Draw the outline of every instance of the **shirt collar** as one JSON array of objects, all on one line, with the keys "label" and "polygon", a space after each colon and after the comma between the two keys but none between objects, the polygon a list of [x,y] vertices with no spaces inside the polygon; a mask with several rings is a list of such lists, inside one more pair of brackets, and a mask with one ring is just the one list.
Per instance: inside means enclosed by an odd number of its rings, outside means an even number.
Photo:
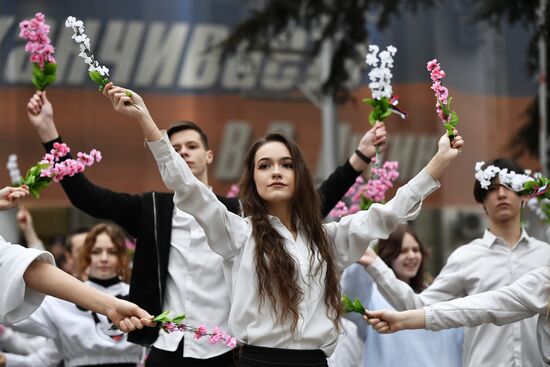
[{"label": "shirt collar", "polygon": [[[290,235],[289,231],[280,220],[278,217],[272,215],[268,215],[269,220],[272,225],[281,233],[281,231],[286,232]],[[297,217],[296,216],[294,220],[295,220],[297,232],[300,232],[302,229],[302,224],[301,220]]]},{"label": "shirt collar", "polygon": [[[502,239],[501,239],[487,229],[486,229],[482,238],[482,243],[489,247],[492,247],[499,240],[503,243]],[[521,234],[519,239],[514,246],[524,243],[527,245],[530,243],[530,238],[526,232],[524,228],[522,228]]]}]

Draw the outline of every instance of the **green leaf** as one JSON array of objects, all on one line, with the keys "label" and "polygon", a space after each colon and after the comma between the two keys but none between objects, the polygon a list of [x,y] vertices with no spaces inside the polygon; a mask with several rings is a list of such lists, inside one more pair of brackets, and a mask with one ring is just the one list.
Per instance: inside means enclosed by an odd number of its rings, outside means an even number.
[{"label": "green leaf", "polygon": [[361,210],[368,210],[370,207],[374,202],[371,200],[367,198],[363,195],[361,198],[360,205],[359,205]]},{"label": "green leaf", "polygon": [[454,128],[458,124],[459,120],[458,116],[455,111],[452,111],[451,116],[450,123]]},{"label": "green leaf", "polygon": [[32,175],[28,176],[26,182],[27,180],[26,184],[30,187],[34,187],[32,186],[34,185],[36,180],[36,176],[35,175]]},{"label": "green leaf", "polygon": [[40,192],[50,185],[51,181],[52,180],[48,178],[48,180],[44,180],[44,178],[39,179],[34,186],[34,189]]},{"label": "green leaf", "polygon": [[35,63],[33,65],[33,69],[32,74],[39,79],[44,77],[44,71],[40,68],[39,64]]},{"label": "green leaf", "polygon": [[392,111],[388,109],[388,110],[383,113],[382,114],[380,117],[380,121],[381,121],[387,117],[389,117],[392,113]]},{"label": "green leaf", "polygon": [[40,197],[39,191],[35,190],[33,187],[29,187],[29,191],[32,196],[36,199],[39,199]]},{"label": "green leaf", "polygon": [[377,103],[375,99],[370,98],[366,98],[362,100],[362,102],[370,105],[374,107]]},{"label": "green leaf", "polygon": [[43,90],[42,86],[38,79],[33,75],[31,79],[32,84],[34,85],[37,90]]},{"label": "green leaf", "polygon": [[100,85],[102,85],[102,83],[103,79],[101,75],[98,71],[93,71],[88,73],[91,80]]},{"label": "green leaf", "polygon": [[155,322],[161,322],[166,320],[167,318],[168,320],[168,315],[169,315],[171,311],[167,310],[169,311],[164,311],[164,312],[157,316],[152,320]]},{"label": "green leaf", "polygon": [[182,315],[179,315],[172,319],[172,323],[173,322],[177,324],[178,324],[186,318],[185,314],[180,314]]},{"label": "green leaf", "polygon": [[56,63],[50,63],[46,62],[44,66],[44,74],[49,75],[56,75],[57,65]]},{"label": "green leaf", "polygon": [[377,121],[375,111],[371,111],[369,114],[369,121],[370,125],[375,125],[376,121]]},{"label": "green leaf", "polygon": [[351,300],[346,294],[343,294],[342,297],[343,311],[344,313],[357,312],[357,313],[364,314],[366,310],[357,297],[352,301]]},{"label": "green leaf", "polygon": [[365,307],[363,306],[358,298],[355,298],[353,302],[353,306],[356,311],[362,314],[365,312]]}]

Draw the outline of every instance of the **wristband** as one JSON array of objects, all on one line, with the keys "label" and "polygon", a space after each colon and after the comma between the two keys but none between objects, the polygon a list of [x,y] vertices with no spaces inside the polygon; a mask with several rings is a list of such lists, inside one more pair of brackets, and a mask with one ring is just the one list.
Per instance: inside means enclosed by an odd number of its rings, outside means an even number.
[{"label": "wristband", "polygon": [[370,164],[372,160],[372,159],[367,156],[364,154],[358,149],[356,149],[355,152],[359,158],[367,164]]}]

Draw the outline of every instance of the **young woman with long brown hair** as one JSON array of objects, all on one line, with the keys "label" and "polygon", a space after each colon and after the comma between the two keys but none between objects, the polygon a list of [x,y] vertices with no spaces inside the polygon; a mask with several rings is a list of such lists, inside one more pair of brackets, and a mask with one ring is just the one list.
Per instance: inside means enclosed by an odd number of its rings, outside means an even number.
[{"label": "young woman with long brown hair", "polygon": [[438,152],[422,172],[397,192],[396,197],[385,205],[374,204],[371,209],[344,218],[338,223],[321,224],[319,200],[315,193],[313,181],[301,152],[293,142],[278,134],[271,134],[254,144],[246,156],[240,196],[246,219],[228,212],[208,187],[200,183],[193,175],[183,160],[163,137],[150,115],[141,97],[122,88],[107,85],[104,92],[111,100],[116,111],[136,117],[156,159],[165,184],[175,192],[174,201],[177,207],[192,215],[203,228],[212,249],[224,258],[224,268],[232,302],[229,320],[231,330],[244,345],[238,366],[326,366],[326,356],[332,353],[338,336],[341,307],[338,280],[342,268],[360,258],[371,239],[386,237],[399,222],[413,218],[419,213],[421,200],[438,187],[436,179],[441,175],[445,167],[455,158],[463,144],[462,137],[457,137],[451,144],[445,135],[440,139]]},{"label": "young woman with long brown hair", "polygon": [[[399,366],[404,365],[411,367],[462,367],[462,358],[463,330],[459,329],[437,333],[418,330],[387,336],[381,336],[368,326],[358,314],[348,316],[355,322],[364,341],[361,366],[366,367],[374,366],[381,367]],[[416,234],[412,227],[406,224],[400,224],[390,235],[387,239],[379,240],[377,245],[379,257],[395,275],[399,279],[409,285],[418,294],[428,286],[427,280],[428,274],[424,271],[429,251]],[[341,283],[344,291],[351,299],[358,297],[367,310],[389,309],[393,308],[379,289],[383,286],[376,283],[366,271],[360,260],[344,270]],[[373,349],[378,352],[372,354]]]},{"label": "young woman with long brown hair", "polygon": [[429,254],[429,250],[420,240],[413,228],[405,224],[401,224],[390,235],[387,239],[380,240],[378,243],[378,255],[394,272],[399,279],[408,283],[417,294],[426,288],[428,275],[425,271],[425,267]]}]

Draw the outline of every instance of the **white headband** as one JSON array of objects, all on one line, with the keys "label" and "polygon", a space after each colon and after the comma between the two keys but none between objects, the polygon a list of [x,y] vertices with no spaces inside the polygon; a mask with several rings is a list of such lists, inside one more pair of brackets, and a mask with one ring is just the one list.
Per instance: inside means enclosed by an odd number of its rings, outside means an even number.
[{"label": "white headband", "polygon": [[475,178],[479,181],[482,188],[487,190],[488,189],[492,179],[498,175],[499,183],[517,192],[523,191],[525,182],[531,181],[535,181],[535,179],[527,174],[520,174],[510,171],[506,168],[502,169],[493,165],[490,165],[484,169],[481,168],[486,163],[482,161],[475,164]]}]

